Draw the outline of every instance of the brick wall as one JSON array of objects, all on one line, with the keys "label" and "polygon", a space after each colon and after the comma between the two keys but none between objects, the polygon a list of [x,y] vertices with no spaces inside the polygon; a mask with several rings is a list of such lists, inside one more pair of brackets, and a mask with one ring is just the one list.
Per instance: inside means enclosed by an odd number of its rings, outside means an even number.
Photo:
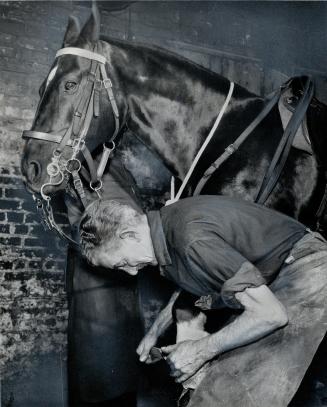
[{"label": "brick wall", "polygon": [[[30,127],[38,99],[38,89],[49,68],[52,57],[61,40],[64,14],[69,13],[66,3],[62,5],[62,18],[56,11],[54,4],[44,3],[15,2],[0,2],[0,205],[0,341],[1,345],[0,358],[0,367],[5,378],[25,372],[29,374],[30,368],[43,354],[64,355],[66,343],[67,309],[64,282],[65,247],[59,247],[58,239],[51,233],[45,232],[35,211],[35,206],[30,194],[25,190],[20,174],[20,157],[22,148],[21,131]],[[3,402],[7,401],[6,388],[3,384]],[[51,15],[58,16],[51,19]]]},{"label": "brick wall", "polygon": [[0,288],[0,313],[1,351],[0,366],[7,375],[15,373],[25,364],[42,354],[54,351],[59,352],[64,352],[67,315],[64,281],[65,247],[60,247],[58,239],[44,230],[36,213],[34,203],[23,186],[18,167],[11,166],[0,170]]}]

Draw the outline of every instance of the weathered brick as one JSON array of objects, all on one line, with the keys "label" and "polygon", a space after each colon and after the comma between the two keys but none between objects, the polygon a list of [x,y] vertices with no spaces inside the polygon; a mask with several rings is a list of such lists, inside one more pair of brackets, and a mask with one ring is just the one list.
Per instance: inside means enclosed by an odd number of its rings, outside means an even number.
[{"label": "weathered brick", "polygon": [[49,253],[43,248],[38,248],[28,249],[24,248],[21,252],[21,256],[28,258],[43,258],[49,255]]},{"label": "weathered brick", "polygon": [[9,175],[10,173],[10,169],[8,168],[3,168],[5,167],[1,168],[0,169],[0,174],[5,175]]},{"label": "weathered brick", "polygon": [[9,225],[7,224],[0,224],[0,233],[7,233],[8,235],[9,231]]},{"label": "weathered brick", "polygon": [[0,176],[0,185],[11,185],[17,188],[18,187],[24,188],[24,186],[21,178],[11,176],[11,175],[7,176]]},{"label": "weathered brick", "polygon": [[40,261],[32,260],[34,261],[29,261],[28,264],[28,268],[31,269],[36,269],[40,270],[42,267],[42,262]]},{"label": "weathered brick", "polygon": [[24,220],[24,214],[19,212],[7,212],[7,218],[8,222],[18,223],[19,224],[23,222]]},{"label": "weathered brick", "polygon": [[18,259],[14,259],[13,262],[13,269],[24,269],[26,266],[26,262],[24,260]]},{"label": "weathered brick", "polygon": [[29,212],[36,212],[36,208],[35,203],[31,197],[28,197],[30,198],[21,202],[21,209],[22,209]]},{"label": "weathered brick", "polygon": [[11,270],[13,266],[13,265],[12,261],[5,260],[1,260],[0,263],[0,269],[3,270]]},{"label": "weathered brick", "polygon": [[21,238],[19,237],[0,237],[0,244],[6,245],[19,246],[21,245]]},{"label": "weathered brick", "polygon": [[0,200],[0,209],[10,209],[15,210],[19,209],[20,202],[11,200]]},{"label": "weathered brick", "polygon": [[33,234],[33,236],[39,236],[44,235],[45,231],[43,226],[41,225],[37,225],[33,224],[30,228],[31,228],[31,234]]},{"label": "weathered brick", "polygon": [[29,213],[25,215],[25,223],[28,224],[39,224],[41,223],[41,219],[39,214],[37,213]]},{"label": "weathered brick", "polygon": [[0,222],[2,222],[6,220],[6,216],[5,212],[0,212]]},{"label": "weathered brick", "polygon": [[26,189],[21,188],[19,189],[5,189],[5,194],[3,195],[7,198],[26,199],[31,199],[31,196]]},{"label": "weathered brick", "polygon": [[49,270],[54,269],[57,265],[57,263],[53,260],[49,260],[47,261],[43,264],[43,268],[47,270]]},{"label": "weathered brick", "polygon": [[46,244],[48,240],[49,239],[35,238],[26,238],[24,242],[24,246],[27,247],[44,247]]},{"label": "weathered brick", "polygon": [[17,234],[25,235],[28,234],[29,230],[28,226],[24,225],[16,225],[14,229],[14,233]]}]

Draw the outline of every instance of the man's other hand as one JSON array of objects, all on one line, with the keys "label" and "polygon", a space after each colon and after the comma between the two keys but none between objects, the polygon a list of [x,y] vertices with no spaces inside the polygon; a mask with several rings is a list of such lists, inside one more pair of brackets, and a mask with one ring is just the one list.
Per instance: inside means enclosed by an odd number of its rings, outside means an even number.
[{"label": "man's other hand", "polygon": [[139,356],[139,360],[148,364],[152,364],[152,361],[149,355],[151,348],[154,347],[157,341],[158,337],[150,331],[144,336],[144,337],[141,341],[136,351]]},{"label": "man's other hand", "polygon": [[207,351],[205,338],[200,340],[194,340],[184,341],[177,344],[164,347],[161,347],[163,354],[166,355],[166,360],[170,367],[171,371],[170,375],[175,378],[175,382],[182,383],[198,371],[207,361],[211,359]]}]

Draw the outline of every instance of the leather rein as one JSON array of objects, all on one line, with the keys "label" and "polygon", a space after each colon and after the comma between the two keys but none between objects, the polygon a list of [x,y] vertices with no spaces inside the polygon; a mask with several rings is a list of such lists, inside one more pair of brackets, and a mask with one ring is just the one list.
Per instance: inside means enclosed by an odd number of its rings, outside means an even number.
[{"label": "leather rein", "polygon": [[[115,140],[121,129],[119,112],[115,97],[111,80],[108,78],[106,70],[107,59],[101,53],[74,47],[67,47],[59,50],[56,54],[56,60],[66,55],[72,55],[87,59],[91,61],[89,70],[84,87],[74,112],[73,119],[63,136],[57,134],[30,130],[23,131],[22,138],[46,141],[58,144],[53,151],[51,161],[47,166],[48,181],[41,186],[40,193],[43,201],[33,195],[38,209],[42,215],[44,224],[50,229],[54,229],[63,237],[72,243],[77,244],[74,240],[67,236],[55,222],[51,205],[51,196],[46,194],[45,188],[49,186],[56,186],[72,177],[74,187],[84,207],[88,204],[80,174],[88,181],[91,189],[96,192],[99,197],[102,186],[102,177],[111,153],[115,148]],[[100,94],[103,89],[105,90],[111,106],[115,124],[115,129],[113,134],[103,146],[103,152],[97,168],[89,150],[86,145],[85,140],[93,117],[97,118],[100,113]],[[61,160],[64,147],[72,148],[72,156],[67,160]],[[79,158],[80,153],[83,155],[90,171],[83,166]],[[45,89],[38,106],[35,117],[36,119],[46,91]]]},{"label": "leather rein", "polygon": [[[284,167],[291,148],[294,138],[299,127],[305,118],[306,112],[312,100],[314,92],[314,85],[311,79],[308,77],[301,97],[286,128],[278,145],[274,155],[256,196],[254,202],[261,204],[265,204],[277,183]],[[207,182],[213,174],[231,155],[235,153],[247,138],[272,110],[277,104],[284,91],[291,85],[292,78],[275,91],[263,109],[258,115],[237,138],[234,142],[226,147],[224,153],[216,159],[204,173],[198,182],[193,192],[193,196],[199,195]],[[201,155],[216,130],[221,118],[225,111],[227,106],[230,101],[234,86],[231,81],[230,90],[226,98],[225,103],[219,114],[215,124],[193,162],[177,194],[175,196],[174,185],[174,176],[171,180],[171,197],[166,203],[167,206],[179,200],[184,190],[187,183],[190,178]],[[327,202],[327,186],[316,216],[317,223],[316,227],[318,231],[320,224],[324,214]]]}]

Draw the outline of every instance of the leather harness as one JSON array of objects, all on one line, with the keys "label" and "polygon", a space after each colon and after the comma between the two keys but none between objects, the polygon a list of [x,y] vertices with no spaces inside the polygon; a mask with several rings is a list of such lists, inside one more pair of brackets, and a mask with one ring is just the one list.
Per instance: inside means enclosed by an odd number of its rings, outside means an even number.
[{"label": "leather harness", "polygon": [[[303,92],[296,107],[292,109],[293,114],[287,125],[267,171],[264,177],[254,202],[261,204],[266,203],[278,181],[284,167],[294,139],[298,129],[301,124],[305,119],[307,110],[313,98],[314,90],[314,85],[311,79],[307,77]],[[283,92],[291,86],[292,78],[277,89],[257,117],[256,117],[233,143],[227,146],[223,154],[216,159],[204,173],[194,189],[193,196],[199,195],[207,182],[213,174],[231,155],[237,151],[242,144],[247,138],[272,110],[278,103]],[[166,206],[179,200],[187,182],[191,176],[195,168],[194,162],[198,163],[198,160],[194,160],[177,194],[175,196],[174,185],[174,177],[172,177],[171,188],[171,198],[166,202]],[[326,209],[327,201],[327,185],[316,215],[316,229],[321,231],[321,223]],[[212,129],[203,145],[207,145],[212,136]],[[230,99],[228,94],[226,101],[228,103]],[[214,131],[218,128],[214,126]],[[311,140],[308,140],[309,145]],[[203,152],[201,147],[201,153]]]},{"label": "leather harness", "polygon": [[[42,212],[45,223],[50,229],[54,229],[63,237],[76,244],[76,242],[71,239],[59,228],[54,219],[51,204],[50,206],[51,197],[45,193],[45,187],[59,185],[71,175],[75,189],[84,207],[88,205],[80,174],[88,181],[91,189],[97,193],[99,197],[102,186],[102,177],[110,155],[115,147],[115,140],[123,126],[120,122],[120,116],[113,90],[113,85],[106,72],[106,58],[101,53],[74,47],[68,47],[59,50],[56,54],[56,59],[68,55],[72,55],[91,60],[90,67],[83,90],[74,112],[73,120],[63,136],[53,133],[47,133],[33,130],[23,131],[23,138],[47,141],[58,144],[52,154],[51,162],[47,165],[47,173],[50,181],[42,185],[40,192],[45,204],[39,199],[35,198],[37,206]],[[100,93],[104,88],[106,92],[111,106],[115,124],[115,129],[113,134],[103,146],[103,153],[97,169],[89,150],[85,144],[85,140],[93,117],[98,117],[100,113]],[[64,147],[72,148],[72,156],[66,161],[61,159]],[[79,153],[83,155],[88,166],[88,172],[78,157]],[[46,90],[45,89],[38,106],[35,118],[37,118]]]},{"label": "leather harness", "polygon": [[[63,136],[57,134],[34,131],[23,131],[23,138],[31,138],[59,144],[54,150],[51,162],[47,167],[47,172],[50,180],[41,187],[41,195],[47,204],[45,208],[37,199],[37,206],[41,208],[46,218],[48,224],[63,236],[71,241],[55,224],[50,203],[51,197],[44,192],[45,186],[59,185],[64,181],[64,173],[72,176],[74,187],[85,208],[87,203],[83,186],[79,173],[89,182],[90,188],[100,196],[99,191],[102,187],[101,179],[110,155],[115,147],[114,141],[122,127],[119,122],[119,112],[112,87],[112,83],[107,75],[105,66],[107,62],[106,58],[98,52],[72,47],[60,49],[56,54],[56,58],[68,55],[73,55],[91,60],[90,68],[82,94],[75,110],[73,120]],[[280,176],[285,164],[296,133],[305,116],[308,107],[313,97],[314,87],[311,78],[307,79],[303,94],[295,111],[285,130],[255,199],[257,203],[264,204],[268,199]],[[115,131],[109,141],[111,147],[105,142],[102,156],[97,170],[90,152],[86,146],[85,140],[93,117],[98,117],[100,113],[99,105],[100,101],[100,93],[102,89],[106,90],[115,122]],[[195,189],[193,195],[199,195],[205,185],[212,175],[240,146],[269,113],[278,102],[282,93],[290,84],[291,80],[281,86],[273,95],[265,107],[235,141],[226,148],[224,153],[212,163],[202,176]],[[222,110],[219,114],[214,126],[201,149],[201,154],[215,132],[232,96],[234,84],[231,82],[230,90]],[[179,199],[200,157],[198,153],[177,195],[169,200],[167,204],[173,203]],[[73,149],[71,158],[62,165],[60,161],[63,150],[67,146]],[[89,173],[82,165],[77,156],[82,153],[88,165]],[[326,191],[318,212],[322,214],[326,205],[327,197]],[[35,118],[37,117],[45,92],[39,103]],[[54,179],[59,176],[59,180]]]},{"label": "leather harness", "polygon": [[[278,180],[286,162],[293,140],[298,129],[305,116],[308,107],[312,99],[314,90],[314,85],[310,78],[307,78],[306,85],[301,99],[292,117],[285,130],[272,160],[263,180],[256,197],[255,202],[262,204],[266,202]],[[205,172],[195,188],[193,195],[199,195],[205,185],[212,175],[240,146],[270,112],[278,102],[282,93],[290,85],[291,79],[281,86],[273,95],[262,111],[258,115],[233,143],[228,146],[220,157],[214,161],[211,165]]]}]

